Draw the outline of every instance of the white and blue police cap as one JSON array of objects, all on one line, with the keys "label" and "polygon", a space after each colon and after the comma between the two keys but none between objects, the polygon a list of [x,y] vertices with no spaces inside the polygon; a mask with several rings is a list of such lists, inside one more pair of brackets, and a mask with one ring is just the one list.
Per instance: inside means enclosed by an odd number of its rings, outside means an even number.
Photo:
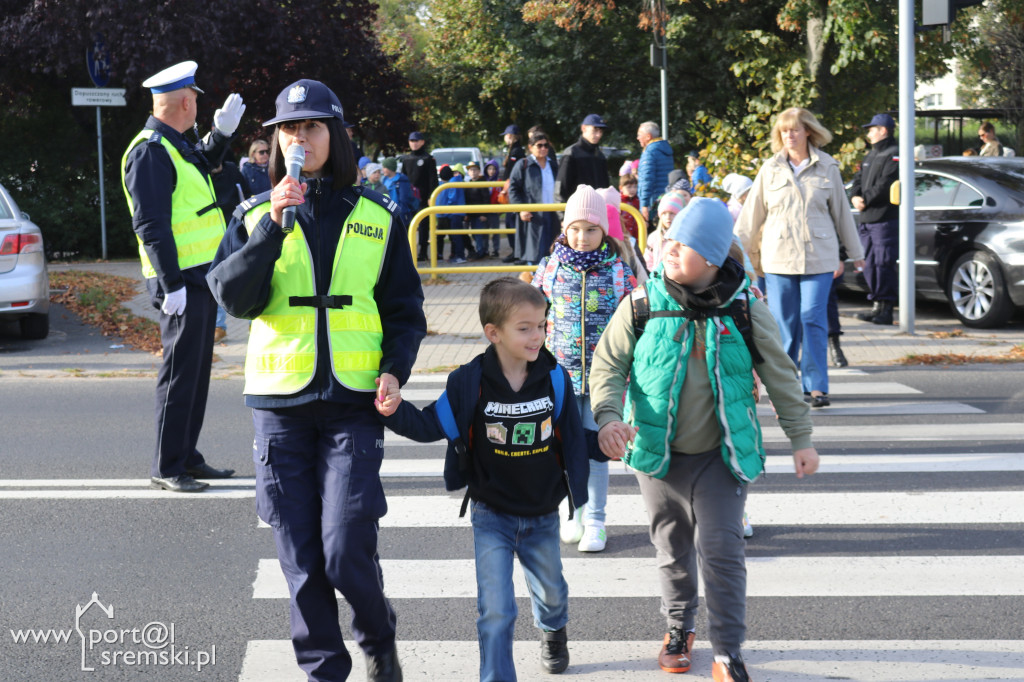
[{"label": "white and blue police cap", "polygon": [[262,123],[264,127],[287,121],[311,119],[336,118],[344,123],[343,109],[339,99],[332,90],[320,81],[306,79],[302,79],[286,87],[276,98],[276,117]]},{"label": "white and blue police cap", "polygon": [[195,61],[186,61],[174,65],[165,69],[145,80],[142,85],[150,89],[153,94],[165,93],[187,87],[192,89],[201,94],[205,92],[195,84],[195,76],[198,66]]}]

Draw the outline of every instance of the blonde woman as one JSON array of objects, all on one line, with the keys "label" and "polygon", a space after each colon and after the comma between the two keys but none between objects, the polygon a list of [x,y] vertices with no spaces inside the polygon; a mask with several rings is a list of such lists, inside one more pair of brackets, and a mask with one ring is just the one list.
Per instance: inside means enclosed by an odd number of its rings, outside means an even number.
[{"label": "blonde woman", "polygon": [[832,134],[805,108],[789,108],[778,115],[771,132],[773,156],[765,162],[756,176],[735,227],[756,271],[765,275],[768,303],[778,323],[784,348],[799,369],[804,392],[811,395],[811,407],[829,406],[827,366],[827,301],[834,273],[841,265],[839,254],[840,240],[857,268],[863,268],[863,253],[836,160],[820,149],[832,140]]}]

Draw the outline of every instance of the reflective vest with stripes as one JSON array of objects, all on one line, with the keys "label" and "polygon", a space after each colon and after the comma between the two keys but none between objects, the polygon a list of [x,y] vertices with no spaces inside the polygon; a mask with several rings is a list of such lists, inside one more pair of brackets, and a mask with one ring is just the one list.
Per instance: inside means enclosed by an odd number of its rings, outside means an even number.
[{"label": "reflective vest with stripes", "polygon": [[[121,166],[122,182],[130,213],[134,214],[135,207],[125,183],[127,157],[134,147],[156,135],[169,155],[176,173],[176,184],[171,200],[171,228],[176,244],[178,267],[182,270],[211,262],[215,255],[226,228],[222,212],[217,205],[216,196],[211,180],[193,164],[185,160],[176,147],[163,136],[151,130],[142,130],[130,143],[122,158]],[[157,277],[141,238],[137,236],[143,276],[147,278]]]},{"label": "reflective vest with stripes", "polygon": [[[343,386],[356,391],[374,391],[382,356],[382,326],[373,292],[383,263],[392,215],[379,204],[361,196],[346,220],[334,256],[327,296],[351,296],[351,303],[341,308],[327,308],[328,335],[333,374]],[[283,241],[281,254],[274,266],[268,302],[262,313],[252,321],[245,366],[245,395],[291,395],[307,387],[314,377],[317,359],[317,327],[321,319],[317,308],[309,305],[291,305],[291,297],[312,297],[316,294],[312,255],[301,228],[297,226]],[[270,203],[266,202],[247,211],[244,222],[250,236],[258,221],[270,210]]]}]

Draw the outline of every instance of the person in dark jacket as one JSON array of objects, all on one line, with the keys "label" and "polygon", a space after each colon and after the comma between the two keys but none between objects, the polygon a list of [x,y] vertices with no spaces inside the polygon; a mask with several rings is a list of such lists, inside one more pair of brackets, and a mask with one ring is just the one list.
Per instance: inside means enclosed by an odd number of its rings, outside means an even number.
[{"label": "person in dark jacket", "polygon": [[899,246],[899,207],[889,202],[890,186],[899,178],[899,150],[897,142],[892,136],[896,121],[888,114],[877,114],[863,127],[867,128],[867,139],[872,145],[853,181],[851,188],[851,203],[860,213],[858,231],[865,253],[864,275],[869,291],[868,298],[874,302],[870,312],[856,315],[860,319],[882,325],[891,325],[893,321],[893,309],[897,296],[897,265]]},{"label": "person in dark jacket", "polygon": [[271,186],[268,173],[268,166],[270,150],[268,142],[262,139],[256,139],[250,144],[247,161],[240,169],[249,185],[252,194],[258,194],[270,190]]},{"label": "person in dark jacket", "polygon": [[391,393],[378,408],[387,426],[397,433],[423,443],[446,438],[445,422],[457,429],[458,439],[449,441],[444,468],[446,490],[468,488],[475,547],[479,618],[477,624],[480,653],[480,680],[516,680],[512,653],[516,615],[515,597],[512,580],[513,555],[518,555],[529,586],[536,624],[542,631],[541,664],[549,674],[567,669],[568,588],[561,570],[558,505],[568,495],[571,506],[586,503],[589,466],[580,414],[571,402],[572,384],[567,372],[544,346],[547,302],[537,288],[509,276],[489,282],[481,291],[480,318],[490,347],[448,377],[446,392],[422,411]]},{"label": "person in dark jacket", "polygon": [[387,157],[382,163],[383,182],[390,196],[397,204],[404,223],[407,227],[416,211],[416,202],[412,192],[412,187],[408,177],[398,171],[398,160],[394,157]]},{"label": "person in dark jacket", "polygon": [[[551,152],[551,145],[545,132],[537,132],[529,138],[530,155],[518,161],[510,176],[509,195],[511,204],[554,203],[554,187],[559,165]],[[556,212],[537,212],[521,211],[517,214],[516,225],[515,256],[518,262],[535,266],[547,252],[558,233]]]},{"label": "person in dark jacket", "polygon": [[174,492],[200,492],[210,484],[196,479],[227,478],[235,470],[212,468],[197,448],[208,397],[216,307],[205,277],[225,227],[209,174],[210,165],[219,163],[245,109],[240,96],[232,93],[215,115],[212,134],[196,145],[184,133],[195,128],[197,97],[202,93],[195,81],[197,64],[189,60],[170,67],[147,79],[142,86],[151,89],[153,112],[121,158],[121,178],[139,247],[142,269],[152,306],[158,310],[163,357],[156,384],[156,445],[151,468],[151,486]]},{"label": "person in dark jacket", "polygon": [[[425,145],[425,139],[422,133],[413,131],[409,137],[410,153],[401,158],[401,172],[408,177],[413,188],[414,194],[419,194],[416,210],[420,210],[426,207],[432,193],[438,186],[438,171],[435,160],[429,153]],[[420,223],[418,230],[418,260],[427,260],[429,235],[429,222],[425,220]]]},{"label": "person in dark jacket", "polygon": [[[218,302],[236,317],[252,320],[245,370],[245,402],[253,412],[257,513],[273,528],[278,554],[291,596],[292,642],[299,666],[311,681],[345,680],[353,667],[338,622],[337,589],[353,609],[352,633],[366,657],[369,680],[393,682],[403,678],[395,650],[396,615],[385,595],[378,550],[378,523],[388,508],[379,474],[383,455],[383,428],[373,405],[408,379],[426,329],[422,290],[395,202],[356,185],[357,169],[343,126],[343,109],[336,95],[322,82],[304,79],[285,87],[276,100],[276,116],[263,126],[275,125],[269,171],[275,189],[245,202],[236,210],[207,278]],[[294,143],[305,150],[304,181],[286,175],[284,152]],[[294,228],[287,223],[285,209],[295,207]]]},{"label": "person in dark jacket", "polygon": [[[525,157],[526,153],[520,142],[520,128],[514,124],[509,124],[505,130],[503,136],[506,147],[501,166],[500,180],[509,180],[512,170],[517,162]],[[516,261],[515,248],[516,238],[515,234],[508,234],[508,242],[513,252],[504,259],[504,262],[512,262]],[[514,229],[516,225],[516,216],[514,212],[504,213],[506,229]]]},{"label": "person in dark jacket", "polygon": [[588,185],[596,189],[609,187],[611,183],[606,159],[600,148],[600,142],[607,126],[602,118],[596,114],[588,114],[581,124],[581,135],[577,142],[570,146],[560,159],[558,175],[556,179],[555,194],[556,202],[564,204],[580,185]]},{"label": "person in dark jacket", "polygon": [[[483,204],[490,204],[490,188],[486,187],[464,188],[464,196],[466,205]],[[464,229],[485,229],[489,227],[488,220],[490,214],[482,213],[471,213],[467,211],[464,224]],[[468,260],[480,260],[486,258],[488,253],[487,247],[489,234],[474,234],[473,239],[475,248]],[[467,176],[465,181],[478,182],[483,180],[479,163],[472,161],[465,165]]]}]

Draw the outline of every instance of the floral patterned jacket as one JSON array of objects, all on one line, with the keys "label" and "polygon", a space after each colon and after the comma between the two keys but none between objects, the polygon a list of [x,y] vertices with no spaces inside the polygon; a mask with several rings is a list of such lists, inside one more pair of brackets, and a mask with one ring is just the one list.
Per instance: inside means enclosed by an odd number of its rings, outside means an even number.
[{"label": "floral patterned jacket", "polygon": [[547,334],[546,345],[558,362],[569,372],[576,395],[583,396],[589,394],[588,375],[593,353],[606,326],[621,301],[638,285],[633,272],[616,253],[611,253],[603,261],[584,271],[561,261],[554,254],[540,261],[531,283],[541,290],[550,303],[547,320]]}]

